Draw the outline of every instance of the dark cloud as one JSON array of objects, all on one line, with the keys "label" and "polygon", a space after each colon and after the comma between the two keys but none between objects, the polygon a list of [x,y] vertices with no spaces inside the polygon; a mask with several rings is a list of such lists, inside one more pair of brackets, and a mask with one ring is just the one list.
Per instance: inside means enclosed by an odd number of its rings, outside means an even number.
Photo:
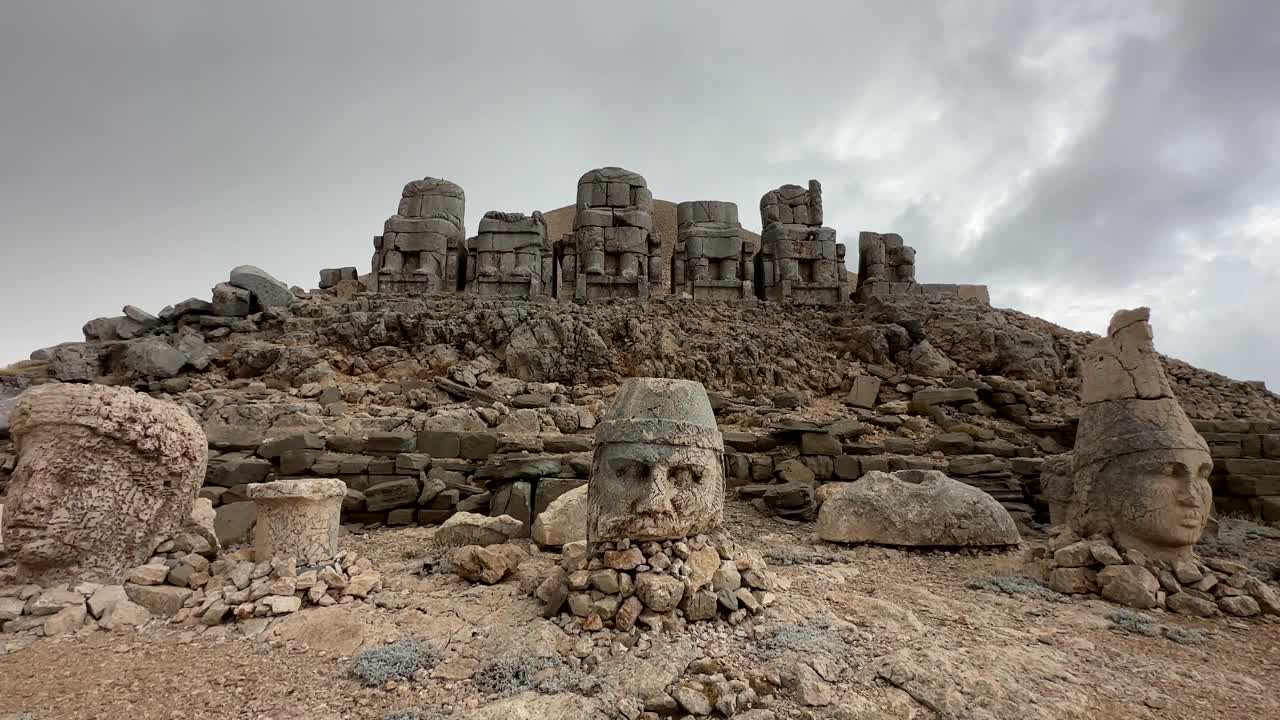
[{"label": "dark cloud", "polygon": [[830,223],[851,243],[860,229],[900,231],[920,252],[922,280],[989,282],[996,302],[1096,332],[1116,306],[1151,304],[1161,348],[1223,373],[1280,383],[1280,327],[1273,321],[1280,250],[1278,105],[1280,5],[1254,2],[956,2],[643,3],[615,13],[587,2],[362,3],[135,0],[12,4],[0,9],[0,263],[9,272],[0,290],[0,361],[19,359],[33,348],[76,337],[81,322],[131,303],[153,310],[191,295],[203,296],[234,264],[257,263],[291,283],[310,286],[321,266],[368,265],[371,241],[407,179],[430,174],[457,180],[466,188],[471,225],[487,209],[549,209],[572,202],[575,178],[590,167],[617,163],[643,172],[660,198],[734,200],[751,226],[760,193],[781,183],[823,179]]}]

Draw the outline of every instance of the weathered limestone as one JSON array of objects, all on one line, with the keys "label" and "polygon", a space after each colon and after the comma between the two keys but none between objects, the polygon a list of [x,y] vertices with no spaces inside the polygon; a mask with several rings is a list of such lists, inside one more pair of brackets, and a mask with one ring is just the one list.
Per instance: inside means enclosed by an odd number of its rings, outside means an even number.
[{"label": "weathered limestone", "polygon": [[346,485],[338,479],[296,479],[249,485],[247,495],[255,502],[257,519],[254,531],[255,556],[260,563],[273,557],[294,558],[303,563],[313,563],[333,558],[337,553],[342,499],[346,494]]},{"label": "weathered limestone", "polygon": [[126,570],[145,561],[161,541],[172,536],[190,516],[195,496],[205,474],[208,453],[205,435],[199,424],[175,404],[159,401],[129,389],[96,385],[50,384],[24,391],[12,414],[10,431],[18,450],[18,460],[7,495],[2,534],[6,548],[15,556],[20,577],[43,585],[71,579],[119,579]]},{"label": "weathered limestone", "polygon": [[1065,507],[1065,521],[1080,537],[1108,534],[1124,549],[1135,549],[1158,561],[1190,558],[1208,519],[1212,496],[1208,479],[1213,467],[1208,448],[1178,403],[1154,349],[1148,308],[1118,311],[1112,319],[1107,336],[1091,343],[1086,353],[1082,393],[1084,404],[1073,454],[1073,477],[1069,492],[1060,488],[1056,494]]},{"label": "weathered limestone", "polygon": [[[653,231],[653,198],[644,178],[638,174],[618,167],[606,167],[587,172],[579,179],[574,231],[562,249],[562,273],[566,288],[573,287],[572,298],[581,301],[611,298],[649,298],[652,286],[661,286],[664,264],[657,235]],[[559,297],[570,298],[569,292],[562,292]]]},{"label": "weathered limestone", "polygon": [[762,278],[763,287],[756,290],[759,296],[772,301],[814,305],[830,305],[848,301],[847,273],[844,262],[845,246],[836,242],[836,230],[824,226],[821,186],[817,180],[810,180],[808,189],[795,185],[785,185],[764,195],[759,203],[763,229],[758,276]]},{"label": "weathered limestone", "polygon": [[623,383],[608,413],[597,429],[591,480],[588,486],[588,541],[594,543],[603,541],[679,539],[717,529],[723,521],[723,444],[706,391],[699,382],[652,378],[630,378]]},{"label": "weathered limestone", "polygon": [[486,213],[480,223],[478,235],[469,242],[471,262],[467,266],[468,289],[478,295],[528,299],[551,298],[557,284],[553,251],[547,235],[547,225],[542,213],[536,211],[529,215],[491,211]]},{"label": "weathered limestone", "polygon": [[985,285],[963,284],[924,284],[916,282],[916,251],[913,247],[906,245],[900,235],[862,231],[859,236],[859,264],[855,296],[859,302],[867,302],[870,298],[894,295],[943,295],[975,300],[985,305],[990,305],[989,291]]},{"label": "weathered limestone", "polygon": [[686,293],[694,300],[737,301],[754,299],[754,257],[759,248],[747,240],[748,236],[739,223],[736,203],[720,201],[693,201],[680,203],[677,207],[678,237],[672,263],[672,290],[675,294]]},{"label": "weathered limestone", "polygon": [[864,230],[859,235],[859,262],[857,280],[857,296],[861,302],[872,296],[894,294],[905,294],[916,282],[915,260],[916,252],[914,248],[904,244],[903,238],[896,234],[883,234]]},{"label": "weathered limestone", "polygon": [[819,510],[817,528],[818,535],[829,542],[868,543],[909,546],[998,546],[1018,544],[1020,538],[1015,522],[997,500],[981,490],[950,478],[936,470],[904,470],[892,473],[871,471],[855,482],[843,484],[830,494]]},{"label": "weathered limestone", "polygon": [[466,275],[467,253],[464,224],[465,195],[461,187],[447,180],[428,177],[409,182],[404,188],[397,213],[386,221],[383,234],[374,238],[375,251],[372,266],[379,292],[430,294],[456,292],[462,290]]}]

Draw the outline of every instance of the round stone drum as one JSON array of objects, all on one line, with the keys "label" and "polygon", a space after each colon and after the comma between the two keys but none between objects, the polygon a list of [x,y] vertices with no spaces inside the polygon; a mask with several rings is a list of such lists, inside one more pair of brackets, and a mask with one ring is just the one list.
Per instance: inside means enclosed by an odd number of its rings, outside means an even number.
[{"label": "round stone drum", "polygon": [[247,495],[256,503],[257,519],[254,535],[255,556],[259,563],[274,557],[293,557],[302,563],[312,563],[330,559],[337,555],[341,505],[347,486],[339,479],[297,479],[250,485]]}]

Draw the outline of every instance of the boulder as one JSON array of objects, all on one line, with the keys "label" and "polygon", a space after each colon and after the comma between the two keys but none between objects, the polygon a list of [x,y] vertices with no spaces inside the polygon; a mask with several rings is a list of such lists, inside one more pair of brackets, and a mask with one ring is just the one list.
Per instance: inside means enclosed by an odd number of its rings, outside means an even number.
[{"label": "boulder", "polygon": [[234,286],[228,283],[220,283],[212,289],[213,311],[215,315],[227,317],[243,317],[252,313],[252,296],[249,290]]},{"label": "boulder", "polygon": [[511,545],[500,545],[489,547],[470,545],[451,551],[448,558],[454,569],[455,574],[464,579],[489,585],[499,582],[517,568],[527,556],[521,548]]},{"label": "boulder", "polygon": [[856,482],[848,483],[832,494],[822,506],[818,515],[817,532],[825,540],[836,542],[865,542],[892,545],[921,546],[998,546],[1018,544],[1020,537],[1012,517],[996,500],[982,491],[949,478],[940,472],[929,470],[906,470],[893,473],[872,471]]},{"label": "boulder", "polygon": [[250,265],[243,265],[235,268],[230,272],[229,285],[249,291],[253,296],[260,308],[285,307],[292,305],[295,299],[288,286],[260,268]]},{"label": "boulder", "polygon": [[1130,607],[1140,609],[1149,609],[1157,606],[1157,593],[1160,589],[1159,581],[1152,573],[1142,567],[1134,565],[1110,565],[1098,573],[1097,578],[1103,598]]},{"label": "boulder", "polygon": [[444,546],[462,546],[473,545],[482,547],[505,543],[515,537],[519,537],[524,529],[523,523],[508,515],[490,517],[468,512],[458,512],[443,523],[437,530],[434,536],[435,543]]},{"label": "boulder", "polygon": [[551,502],[549,506],[536,517],[532,530],[532,538],[540,547],[559,547],[575,541],[585,541],[588,518],[588,501],[587,486],[583,485],[565,493]]},{"label": "boulder", "polygon": [[157,337],[148,337],[130,341],[126,346],[123,362],[126,370],[133,377],[162,379],[176,377],[187,362],[187,356]]},{"label": "boulder", "polygon": [[246,500],[222,505],[215,509],[214,531],[219,542],[224,546],[247,543],[252,540],[252,531],[257,521],[257,508],[255,502]]},{"label": "boulder", "polygon": [[187,600],[195,592],[191,589],[165,585],[147,586],[126,583],[124,587],[129,600],[147,610],[153,615],[166,616],[176,615],[182,608]]}]

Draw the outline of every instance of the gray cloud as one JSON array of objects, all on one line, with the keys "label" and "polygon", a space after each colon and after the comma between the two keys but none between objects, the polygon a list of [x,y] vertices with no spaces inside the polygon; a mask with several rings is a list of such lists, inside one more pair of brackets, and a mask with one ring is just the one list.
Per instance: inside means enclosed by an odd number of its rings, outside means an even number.
[{"label": "gray cloud", "polygon": [[1274,193],[1280,171],[1280,100],[1270,88],[1280,71],[1280,6],[1247,2],[969,2],[645,3],[616,14],[582,2],[373,3],[136,1],[25,4],[0,9],[0,263],[9,273],[0,288],[0,361],[17,360],[34,348],[77,337],[82,322],[132,303],[151,309],[208,291],[234,264],[258,263],[292,284],[313,286],[319,267],[368,264],[373,236],[407,180],[429,174],[454,179],[466,187],[471,225],[488,209],[550,209],[572,202],[574,180],[587,168],[615,163],[642,171],[660,198],[736,200],[750,225],[761,192],[785,182],[823,179],[830,222],[851,242],[859,229],[897,230],[919,249],[922,280],[989,282],[995,302],[1097,332],[1115,307],[1150,304],[1161,349],[1211,369],[1280,386],[1280,328],[1269,315],[1280,307],[1280,213]]}]

